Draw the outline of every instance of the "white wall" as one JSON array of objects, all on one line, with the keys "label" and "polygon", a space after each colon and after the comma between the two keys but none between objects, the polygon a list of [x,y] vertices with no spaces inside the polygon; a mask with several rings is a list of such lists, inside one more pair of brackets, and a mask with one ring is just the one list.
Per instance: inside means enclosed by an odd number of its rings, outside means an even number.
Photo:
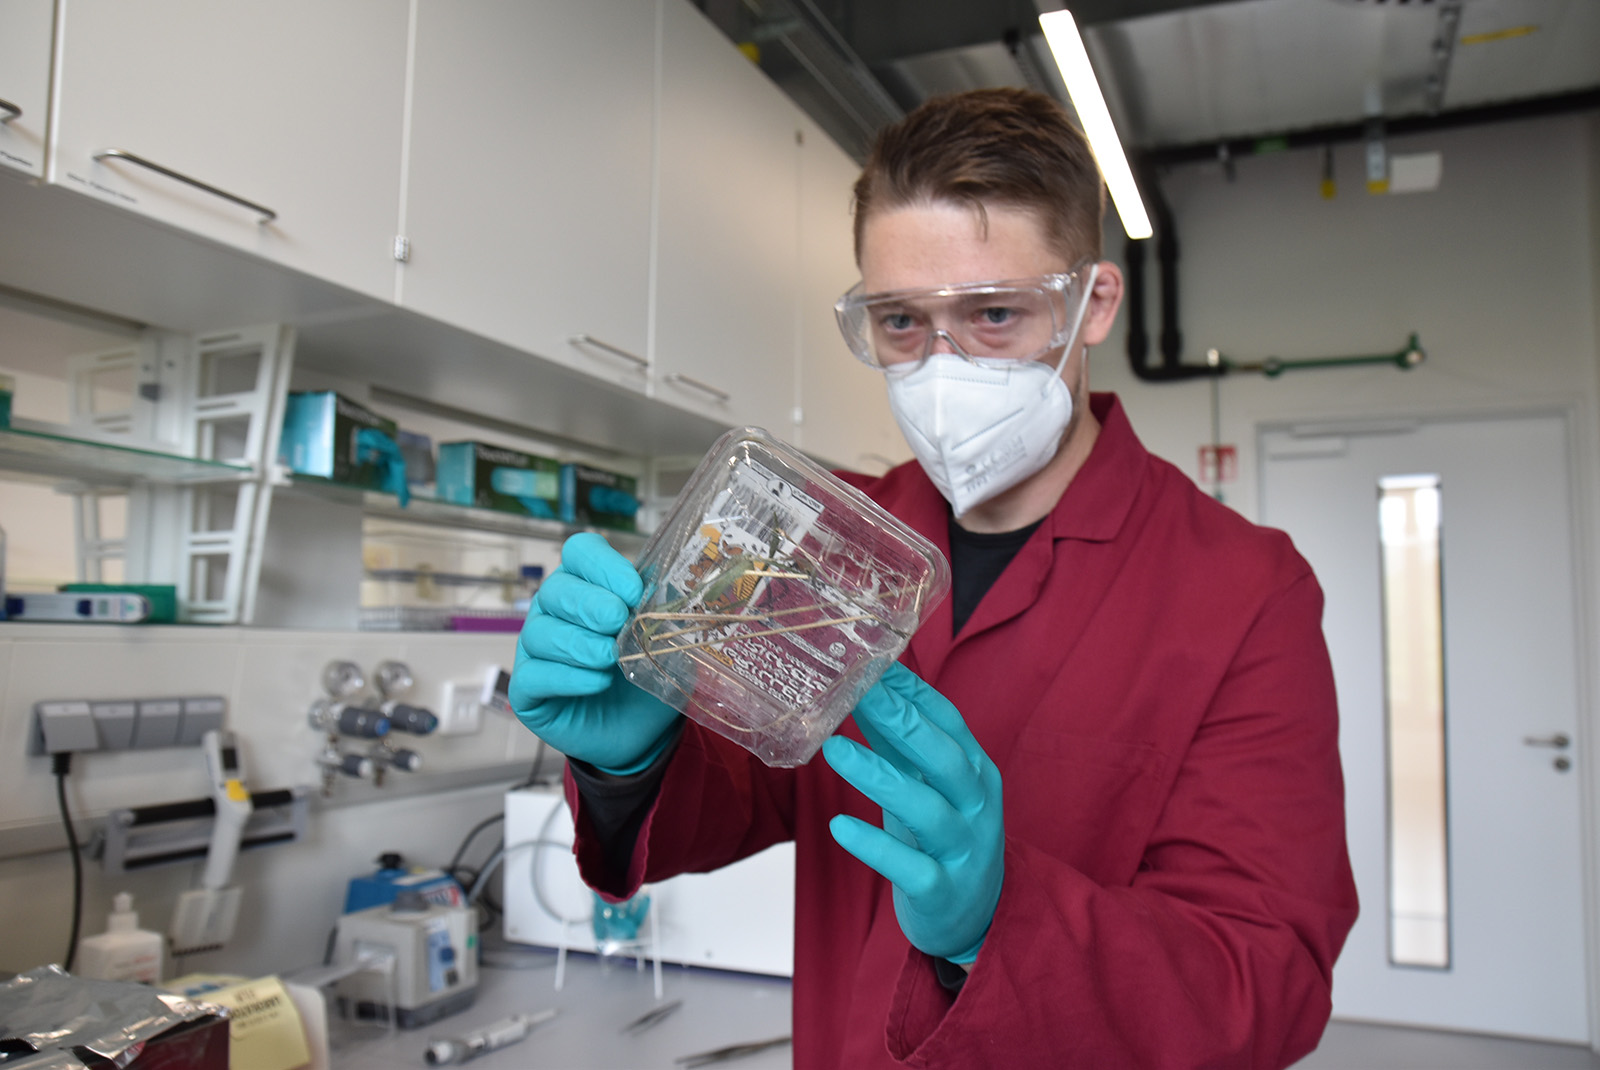
[{"label": "white wall", "polygon": [[[1240,448],[1240,480],[1224,489],[1227,501],[1249,517],[1257,515],[1254,428],[1265,421],[1476,411],[1544,405],[1570,406],[1584,446],[1578,470],[1592,484],[1596,404],[1595,123],[1586,117],[1564,117],[1395,139],[1392,152],[1442,151],[1444,180],[1436,193],[1372,196],[1363,190],[1359,145],[1342,146],[1336,155],[1339,195],[1329,202],[1320,198],[1321,153],[1304,151],[1238,160],[1233,183],[1214,164],[1179,167],[1164,182],[1181,241],[1180,298],[1186,360],[1197,363],[1210,346],[1243,361],[1276,354],[1287,359],[1397,351],[1416,330],[1429,355],[1425,365],[1407,373],[1385,366],[1228,377],[1221,385],[1222,440]],[[1195,476],[1197,447],[1211,439],[1208,383],[1143,384],[1132,379],[1121,326],[1092,359],[1095,388],[1119,392],[1145,444]],[[1147,330],[1158,335],[1158,286],[1151,285]],[[1107,254],[1121,260],[1121,234],[1108,230]],[[1156,281],[1152,255],[1146,276]]]},{"label": "white wall", "polygon": [[[332,658],[351,658],[369,671],[385,657],[406,660],[417,678],[416,698],[430,706],[445,680],[480,678],[487,666],[511,664],[513,635],[326,633],[229,628],[8,624],[0,634],[0,842],[8,853],[35,847],[47,849],[0,859],[0,971],[15,971],[62,958],[68,934],[70,871],[58,827],[49,758],[25,754],[33,704],[42,699],[140,697],[219,693],[229,700],[228,723],[239,739],[248,783],[257,790],[316,783],[320,735],[306,724],[307,707],[320,693],[320,670]],[[532,767],[538,741],[510,717],[485,712],[483,730],[476,735],[403,741],[425,755],[421,778],[495,778],[491,785],[396,799],[394,790],[345,781],[335,788],[337,807],[313,808],[307,841],[243,854],[235,874],[247,897],[237,938],[225,953],[197,957],[187,966],[253,973],[289,969],[321,960],[322,942],[341,908],[347,879],[370,871],[379,852],[396,849],[417,863],[444,865],[470,825],[499,809],[502,790]],[[84,837],[110,808],[198,798],[207,791],[198,749],[79,755],[70,776],[68,798]],[[174,896],[198,880],[197,866],[182,863],[115,880],[87,861],[85,934],[101,930],[112,893],[132,890],[146,928],[165,929]]]},{"label": "white wall", "polygon": [[[241,853],[232,879],[245,890],[235,937],[225,950],[186,957],[168,976],[181,972],[223,972],[257,976],[288,971],[322,962],[327,935],[342,910],[348,879],[374,871],[379,852],[398,850],[413,864],[444,866],[467,830],[484,818],[503,809],[504,784],[335,809],[314,815],[305,842]],[[7,920],[0,934],[0,973],[17,972],[47,962],[62,963],[68,938],[71,871],[65,850],[0,860],[0,906]],[[200,865],[182,864],[146,870],[118,879],[108,878],[93,861],[86,861],[83,936],[104,931],[112,895],[122,890],[132,892],[142,927],[165,932],[177,894],[198,884]],[[470,858],[481,862],[495,840],[492,830],[479,837]]]},{"label": "white wall", "polygon": [[[62,583],[76,579],[73,533],[73,499],[57,493],[47,483],[7,481],[0,476],[0,527],[7,535],[3,586],[14,591],[54,591]],[[16,380],[13,417],[67,423],[70,407],[66,379],[17,368],[0,353],[0,371]],[[0,307],[0,334],[24,320]],[[4,348],[11,351],[15,344],[9,341]]]}]

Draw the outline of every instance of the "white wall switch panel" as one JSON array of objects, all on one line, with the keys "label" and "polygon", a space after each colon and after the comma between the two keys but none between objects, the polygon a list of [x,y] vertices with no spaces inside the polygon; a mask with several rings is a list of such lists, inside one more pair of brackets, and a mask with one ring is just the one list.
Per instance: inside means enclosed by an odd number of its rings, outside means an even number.
[{"label": "white wall switch panel", "polygon": [[473,680],[447,682],[443,685],[441,698],[435,710],[439,720],[436,734],[444,736],[473,734],[479,731],[482,724],[481,683]]}]

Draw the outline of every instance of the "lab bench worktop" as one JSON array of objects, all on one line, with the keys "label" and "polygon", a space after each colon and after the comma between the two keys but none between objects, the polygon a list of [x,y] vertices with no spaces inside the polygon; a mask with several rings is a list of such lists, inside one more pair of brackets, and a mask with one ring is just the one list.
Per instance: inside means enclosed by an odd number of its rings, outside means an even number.
[{"label": "lab bench worktop", "polygon": [[[632,959],[601,961],[592,955],[572,954],[568,959],[563,990],[554,990],[556,953],[532,950],[501,956],[481,969],[478,993],[473,1007],[426,1027],[389,1033],[368,1028],[342,1028],[334,1022],[332,1070],[379,1070],[427,1066],[424,1053],[431,1038],[459,1037],[508,1017],[557,1008],[556,1018],[534,1028],[526,1039],[463,1064],[473,1070],[651,1070],[678,1070],[677,1059],[730,1045],[762,1041],[791,1033],[791,987],[788,979],[670,965],[664,966],[664,999],[655,1001],[651,969],[636,970]],[[714,1066],[740,1070],[787,1070],[792,1064],[791,1050],[786,1044]],[[682,1006],[655,1025],[631,1036],[621,1033],[622,1027],[657,1007],[676,1000]]]}]

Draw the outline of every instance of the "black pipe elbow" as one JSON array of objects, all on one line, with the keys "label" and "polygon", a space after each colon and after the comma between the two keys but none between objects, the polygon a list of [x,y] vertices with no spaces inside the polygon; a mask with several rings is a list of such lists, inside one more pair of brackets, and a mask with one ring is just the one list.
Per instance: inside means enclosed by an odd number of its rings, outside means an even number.
[{"label": "black pipe elbow", "polygon": [[1128,315],[1127,322],[1126,347],[1131,366],[1137,377],[1144,367],[1149,348],[1149,337],[1145,327],[1146,316],[1145,305],[1144,272],[1145,246],[1148,239],[1138,240],[1130,238],[1126,243],[1124,256],[1127,285],[1126,292]]},{"label": "black pipe elbow", "polygon": [[1151,342],[1146,323],[1145,256],[1149,239],[1128,240],[1125,247],[1126,291],[1128,314],[1126,345],[1130,368],[1137,379],[1144,382],[1172,382],[1223,375],[1227,369],[1221,365],[1186,365],[1182,363],[1182,334],[1179,327],[1177,266],[1179,247],[1171,211],[1161,194],[1154,167],[1140,166],[1138,170],[1141,187],[1147,195],[1153,223],[1157,233],[1156,250],[1162,285],[1160,345],[1163,359],[1154,367],[1146,363]]}]

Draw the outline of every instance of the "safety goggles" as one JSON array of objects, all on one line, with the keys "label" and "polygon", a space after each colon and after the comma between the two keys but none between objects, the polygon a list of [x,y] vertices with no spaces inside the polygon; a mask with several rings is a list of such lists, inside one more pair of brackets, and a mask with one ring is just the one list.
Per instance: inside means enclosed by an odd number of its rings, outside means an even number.
[{"label": "safety goggles", "polygon": [[942,347],[967,359],[994,358],[1024,361],[1045,358],[1069,343],[1084,310],[1088,273],[1086,264],[1071,272],[1023,279],[966,284],[928,289],[864,293],[860,282],[835,303],[835,314],[845,341],[857,358],[876,368],[914,367]]}]

